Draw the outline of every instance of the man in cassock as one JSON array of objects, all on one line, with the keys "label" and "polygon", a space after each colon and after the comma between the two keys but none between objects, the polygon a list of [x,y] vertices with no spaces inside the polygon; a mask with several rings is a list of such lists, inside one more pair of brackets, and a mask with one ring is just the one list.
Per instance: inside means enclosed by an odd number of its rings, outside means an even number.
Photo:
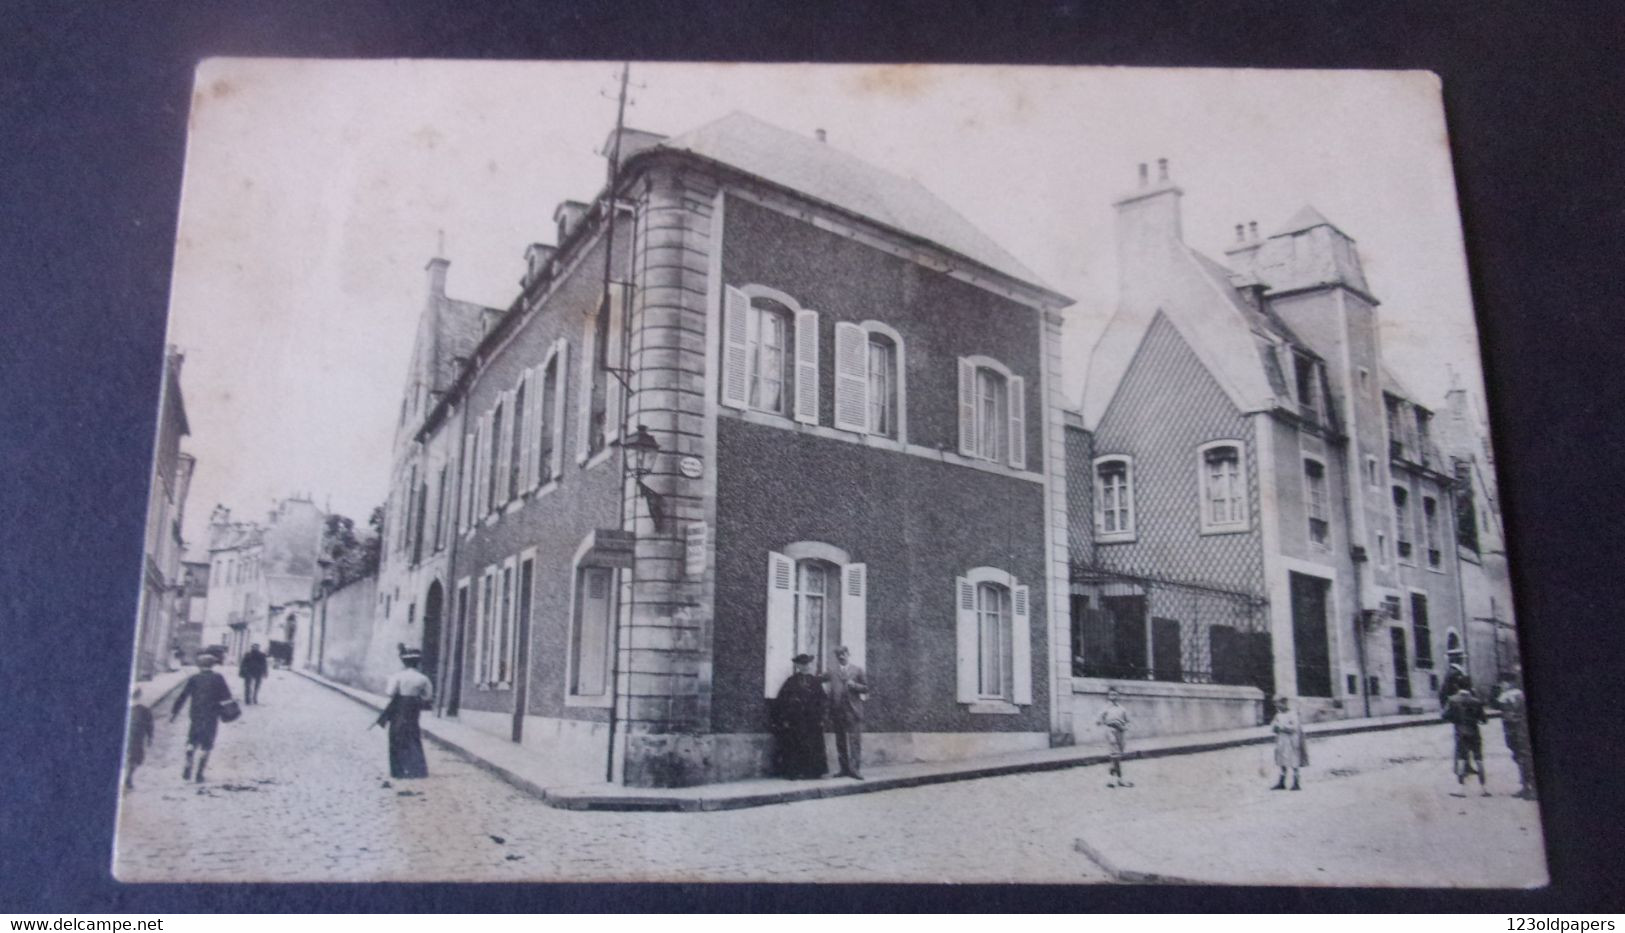
[{"label": "man in cassock", "polygon": [[773,731],[776,739],[775,756],[780,776],[792,779],[821,778],[827,773],[824,726],[827,703],[826,693],[819,678],[811,672],[814,659],[810,654],[799,654],[793,660],[795,671],[782,685],[773,703],[771,713]]},{"label": "man in cassock", "polygon": [[428,777],[426,761],[422,746],[419,714],[432,703],[433,692],[432,681],[418,669],[421,662],[421,651],[409,648],[401,651],[402,670],[391,676],[385,687],[389,702],[374,725],[388,726],[389,767],[392,779]]}]

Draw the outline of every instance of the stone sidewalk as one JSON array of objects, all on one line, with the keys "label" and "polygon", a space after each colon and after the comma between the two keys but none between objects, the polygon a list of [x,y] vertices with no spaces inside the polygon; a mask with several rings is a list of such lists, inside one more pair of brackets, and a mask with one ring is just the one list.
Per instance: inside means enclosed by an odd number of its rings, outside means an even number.
[{"label": "stone sidewalk", "polygon": [[[1103,764],[1110,760],[1102,743],[1043,749],[956,761],[909,763],[869,767],[864,781],[835,777],[801,781],[765,778],[683,788],[629,788],[611,784],[575,785],[533,750],[451,719],[426,717],[420,721],[424,734],[436,743],[551,806],[573,810],[646,811],[718,811],[845,796],[960,781]],[[1209,752],[1274,741],[1267,726],[1216,732],[1134,739],[1131,731],[1127,761]],[[1423,714],[1309,723],[1305,732],[1312,737],[1327,737],[1436,724],[1437,715]],[[380,712],[388,702],[384,696],[337,683],[305,670],[296,673]]]}]

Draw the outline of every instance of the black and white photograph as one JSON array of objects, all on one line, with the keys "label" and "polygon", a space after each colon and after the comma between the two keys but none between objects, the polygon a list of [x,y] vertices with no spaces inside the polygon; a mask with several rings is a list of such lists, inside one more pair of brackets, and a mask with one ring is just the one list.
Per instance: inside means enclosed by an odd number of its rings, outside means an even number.
[{"label": "black and white photograph", "polygon": [[1528,889],[1548,884],[1524,666],[1441,81],[1428,71],[210,58],[197,66],[189,115],[112,869],[120,882],[848,882],[1228,885]]}]

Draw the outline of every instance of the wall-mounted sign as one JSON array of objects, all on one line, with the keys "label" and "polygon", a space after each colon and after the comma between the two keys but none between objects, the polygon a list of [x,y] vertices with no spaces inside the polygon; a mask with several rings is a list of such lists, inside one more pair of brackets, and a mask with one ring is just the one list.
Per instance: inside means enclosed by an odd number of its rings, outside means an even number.
[{"label": "wall-mounted sign", "polygon": [[706,567],[706,549],[708,533],[708,525],[702,521],[686,525],[684,537],[684,572],[688,577],[697,578],[703,575]]},{"label": "wall-mounted sign", "polygon": [[697,479],[701,477],[703,473],[703,466],[702,462],[698,457],[690,456],[684,456],[679,462],[679,467],[681,474],[685,477],[692,479]]}]

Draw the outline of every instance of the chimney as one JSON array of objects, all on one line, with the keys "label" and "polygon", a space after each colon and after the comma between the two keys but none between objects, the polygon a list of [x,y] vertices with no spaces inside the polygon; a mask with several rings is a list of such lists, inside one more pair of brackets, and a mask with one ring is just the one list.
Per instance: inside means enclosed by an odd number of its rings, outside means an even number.
[{"label": "chimney", "polygon": [[449,266],[449,261],[437,256],[429,260],[426,266],[428,277],[428,287],[431,297],[444,297],[445,293],[446,274]]},{"label": "chimney", "polygon": [[1158,181],[1151,182],[1146,162],[1138,165],[1139,188],[1115,202],[1117,217],[1116,223],[1119,258],[1124,272],[1128,273],[1138,260],[1152,258],[1148,251],[1162,251],[1183,242],[1181,212],[1182,191],[1167,178],[1167,159],[1158,159]]},{"label": "chimney", "polygon": [[1248,276],[1256,276],[1257,263],[1256,258],[1262,243],[1258,236],[1256,220],[1242,224],[1237,224],[1235,228],[1237,235],[1236,242],[1224,251],[1232,271]]}]

